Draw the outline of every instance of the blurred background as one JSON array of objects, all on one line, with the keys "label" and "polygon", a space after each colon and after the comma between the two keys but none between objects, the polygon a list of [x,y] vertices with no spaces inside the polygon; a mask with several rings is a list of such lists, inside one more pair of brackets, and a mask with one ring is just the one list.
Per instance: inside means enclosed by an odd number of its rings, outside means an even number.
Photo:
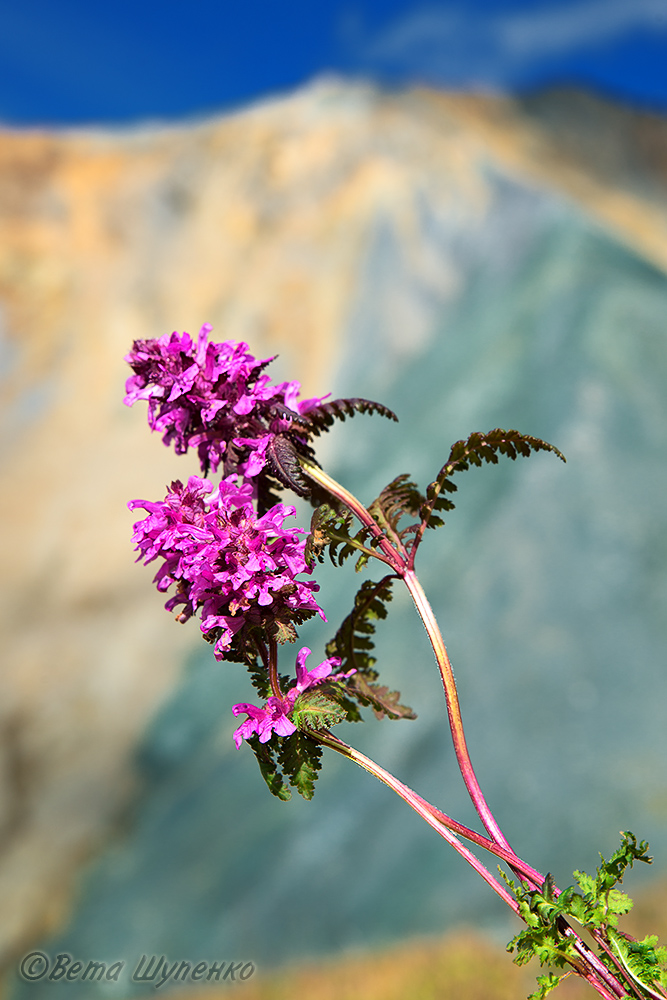
[{"label": "blurred background", "polygon": [[[393,407],[400,425],[357,415],[322,441],[320,461],[367,502],[399,472],[429,483],[458,437],[501,425],[546,438],[566,453],[568,465],[543,455],[460,476],[457,508],[424,548],[419,568],[453,658],[473,760],[488,800],[517,852],[563,884],[616,848],[620,829],[650,840],[655,866],[632,876],[653,930],[665,925],[664,880],[667,873],[667,512],[667,75],[667,6],[663,0],[291,2],[125,2],[96,6],[73,0],[29,0],[0,6],[0,332],[2,439],[2,694],[0,704],[0,954],[8,998],[47,998],[54,983],[20,981],[16,964],[30,950],[127,965],[118,982],[59,982],[60,996],[130,998],[155,988],[129,977],[142,953],[195,962],[254,962],[267,985],[240,984],[243,997],[368,998],[431,997],[515,997],[526,993],[501,945],[518,929],[473,872],[388,790],[343,760],[327,758],[312,803],[272,799],[248,748],[234,750],[232,704],[252,694],[240,665],[216,663],[194,624],[176,625],[132,551],[129,498],[161,499],[166,482],[198,471],[193,456],[176,458],[148,431],[144,410],[123,408],[124,356],[133,340],[214,324],[214,339],[244,340],[258,357],[278,354],[273,379],[302,379],[305,395],[367,396]],[[407,598],[399,593],[377,637],[379,667],[420,718],[339,728],[338,732],[457,819],[475,825],[445,731],[442,693],[426,639]],[[317,658],[351,604],[358,577],[324,566],[316,572],[330,625],[308,623],[300,637]],[[481,986],[467,982],[471,967],[486,974]]]}]

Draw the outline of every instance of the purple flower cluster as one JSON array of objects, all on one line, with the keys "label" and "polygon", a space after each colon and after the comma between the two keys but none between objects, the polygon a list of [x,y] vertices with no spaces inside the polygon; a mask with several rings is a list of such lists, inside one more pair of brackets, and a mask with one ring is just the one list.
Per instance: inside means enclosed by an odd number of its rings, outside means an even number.
[{"label": "purple flower cluster", "polygon": [[[175,588],[165,606],[182,622],[198,614],[205,639],[214,644],[215,658],[239,660],[256,669],[259,657],[268,670],[273,691],[263,707],[245,703],[235,705],[232,712],[248,716],[233,734],[237,747],[246,739],[257,736],[263,744],[273,735],[290,736],[297,728],[291,717],[300,694],[327,680],[343,680],[356,671],[336,675],[341,660],[330,657],[309,671],[304,663],[311,650],[302,648],[296,660],[296,680],[285,694],[281,692],[275,659],[275,641],[296,640],[295,626],[316,613],[327,621],[314,596],[320,588],[314,580],[301,578],[311,572],[305,560],[305,531],[285,528],[284,521],[296,511],[280,502],[265,510],[272,501],[273,479],[300,492],[298,456],[309,455],[309,421],[295,419],[320,406],[327,397],[301,400],[298,380],[274,385],[264,371],[271,359],[257,360],[242,342],[209,343],[210,324],[203,325],[196,341],[187,333],[173,333],[157,339],[137,340],[126,358],[133,372],[126,384],[126,406],[143,399],[148,402],[148,423],[180,455],[196,447],[203,473],[221,471],[223,478],[215,488],[208,479],[191,476],[186,485],[175,480],[163,501],[134,500],[128,504],[131,511],[141,507],[147,515],[135,524],[133,538],[140,561],[160,563],[154,580],[160,592]],[[264,695],[266,689],[258,674],[254,681]]]},{"label": "purple flower cluster", "polygon": [[294,508],[280,503],[258,518],[252,503],[252,487],[248,484],[238,487],[232,475],[215,487],[207,480],[192,475],[185,486],[179,481],[173,482],[164,502],[136,500],[128,504],[131,510],[142,508],[148,512],[146,517],[134,525],[133,542],[146,564],[160,557],[163,561],[155,577],[158,590],[165,592],[174,583],[177,591],[165,605],[168,611],[182,605],[178,620],[185,621],[198,611],[201,615],[201,629],[207,639],[215,644],[215,656],[221,660],[231,648],[236,637],[245,638],[257,627],[263,632],[273,626],[302,620],[316,613],[326,620],[313,595],[320,589],[314,580],[297,580],[298,575],[311,573],[304,559],[305,541],[298,538],[304,531],[282,527],[285,518],[295,513]]},{"label": "purple flower cluster", "polygon": [[284,697],[271,696],[263,709],[248,703],[240,703],[233,706],[234,715],[245,713],[248,718],[234,731],[234,739],[238,749],[243,741],[257,734],[261,743],[268,742],[273,732],[281,736],[288,736],[294,733],[297,728],[289,717],[299,696],[309,688],[319,684],[326,680],[342,680],[352,675],[355,671],[350,671],[344,674],[334,674],[334,669],[342,662],[336,657],[328,658],[311,670],[306,669],[305,661],[312,651],[304,646],[297,655],[296,666],[297,680]]},{"label": "purple flower cluster", "polygon": [[216,471],[222,462],[224,476],[237,471],[249,478],[257,476],[267,463],[267,450],[275,436],[290,427],[289,411],[303,415],[327,397],[299,400],[300,383],[296,381],[274,385],[263,370],[272,359],[257,360],[248,351],[248,345],[242,342],[208,343],[211,324],[203,324],[196,342],[187,333],[166,335],[158,339],[136,340],[126,359],[134,373],[127,381],[125,403],[129,406],[141,399],[148,400],[148,419],[151,429],[162,432],[165,445],[174,444],[177,454],[184,454],[190,446],[197,447],[202,472]]}]

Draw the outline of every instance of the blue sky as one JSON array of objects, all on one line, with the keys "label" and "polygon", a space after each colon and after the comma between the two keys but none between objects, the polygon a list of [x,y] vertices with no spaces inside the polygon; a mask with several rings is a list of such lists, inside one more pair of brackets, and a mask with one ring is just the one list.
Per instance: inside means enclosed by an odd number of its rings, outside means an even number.
[{"label": "blue sky", "polygon": [[417,82],[447,87],[517,91],[553,83],[580,84],[643,107],[667,111],[667,0],[391,0],[117,0],[103,5],[81,0],[0,0],[0,120],[7,124],[71,124],[179,118],[223,110],[292,89],[325,72],[372,79],[391,86]]}]

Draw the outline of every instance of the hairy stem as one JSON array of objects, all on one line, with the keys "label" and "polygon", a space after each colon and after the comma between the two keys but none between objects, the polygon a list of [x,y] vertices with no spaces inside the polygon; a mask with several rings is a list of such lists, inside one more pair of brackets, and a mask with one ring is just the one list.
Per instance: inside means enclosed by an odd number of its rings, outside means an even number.
[{"label": "hairy stem", "polygon": [[362,503],[352,494],[318,467],[302,458],[301,463],[304,472],[345,504],[362,523],[370,528],[376,537],[389,562],[406,584],[412,596],[433,646],[445,693],[450,726],[457,760],[464,782],[477,811],[488,832],[499,845],[511,851],[510,846],[485,800],[475,774],[466,743],[455,680],[444,642],[431,607],[414,571],[406,567],[406,562],[391,544]]},{"label": "hairy stem", "polygon": [[485,800],[473,768],[466,742],[456,685],[450,660],[434,614],[421,585],[413,570],[403,570],[402,576],[412,596],[433,647],[445,694],[451,732],[458,764],[467,789],[480,818],[489,833],[498,844],[511,851],[510,846]]},{"label": "hairy stem", "polygon": [[[505,860],[519,877],[540,888],[544,880],[539,872],[522,862],[513,851],[486,802],[473,768],[465,737],[455,679],[444,641],[431,606],[414,571],[414,545],[409,560],[395,548],[365,506],[352,494],[315,464],[301,457],[300,461],[304,472],[344,504],[375,537],[382,552],[373,551],[373,555],[391,566],[407,585],[433,647],[444,689],[450,727],[457,760],[464,782],[476,810],[492,839],[487,846],[478,835],[445,816],[376,764],[329,733],[309,732],[310,737],[343,754],[372,773],[395,791],[457,850],[491,887],[518,914],[518,903],[458,839],[454,830]],[[625,995],[625,989],[567,923],[563,932],[571,938],[584,964],[575,970],[608,1000],[615,1000]]]},{"label": "hairy stem", "polygon": [[545,876],[518,857],[513,851],[505,849],[484,835],[480,834],[444,813],[397,779],[373,760],[328,732],[317,730],[307,734],[314,739],[319,741],[347,757],[371,773],[398,794],[413,807],[415,803],[419,804],[418,813],[423,816],[426,811],[438,824],[476,844],[517,870],[522,877],[542,886]]},{"label": "hairy stem", "polygon": [[[393,790],[403,799],[464,858],[518,916],[520,909],[515,898],[460,841],[453,831],[452,826],[465,836],[472,835],[471,839],[477,839],[473,832],[440,813],[408,787],[367,757],[328,732],[320,731],[307,731],[308,736],[343,755],[368,771]],[[492,852],[497,854],[497,849]]]},{"label": "hairy stem", "polygon": [[402,572],[403,560],[366,508],[357,498],[315,464],[301,457],[300,462],[303,471],[333,496],[340,500],[358,519],[362,524],[369,528],[377,540],[384,557],[377,551],[372,550],[372,555],[385,561],[399,572]]},{"label": "hairy stem", "polygon": [[[328,731],[316,731],[306,730],[307,736],[341,754],[372,774],[395,792],[459,853],[519,917],[519,905],[514,897],[459,840],[457,836],[462,836],[493,854],[510,865],[519,876],[537,885],[543,885],[544,876],[522,860],[510,849],[504,848],[461,824],[433,806],[366,755],[345,743]],[[589,982],[601,996],[609,1000],[617,1000],[625,994],[623,987],[564,920],[563,934],[572,939],[582,963],[572,964],[575,971]]]}]

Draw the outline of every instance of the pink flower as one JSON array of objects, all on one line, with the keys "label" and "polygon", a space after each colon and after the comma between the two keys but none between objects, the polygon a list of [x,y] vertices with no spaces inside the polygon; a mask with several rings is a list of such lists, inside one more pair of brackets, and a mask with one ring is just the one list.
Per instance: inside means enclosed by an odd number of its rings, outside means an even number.
[{"label": "pink flower", "polygon": [[163,432],[164,444],[173,444],[177,453],[184,454],[190,446],[197,446],[203,471],[216,468],[224,460],[226,473],[234,472],[237,458],[226,454],[231,440],[242,432],[252,439],[265,431],[264,426],[254,427],[252,418],[259,415],[258,404],[266,407],[267,401],[281,395],[281,387],[273,385],[262,371],[270,359],[259,361],[249,353],[247,344],[229,341],[218,344],[206,342],[212,326],[203,324],[196,344],[188,333],[174,333],[155,339],[134,341],[132,351],[125,357],[135,374],[127,380],[125,403],[130,406],[139,399],[148,399],[148,421],[152,429]]},{"label": "pink flower", "polygon": [[[337,657],[329,658],[310,670],[305,667],[305,661],[311,653],[310,648],[304,647],[297,653],[296,665],[297,683],[294,689],[297,693],[301,693],[311,687],[322,682],[330,676],[336,667],[340,666],[341,660]],[[354,670],[344,675],[336,675],[340,678],[350,676]]]},{"label": "pink flower", "polygon": [[214,645],[217,659],[238,658],[254,633],[263,640],[267,628],[276,623],[300,622],[317,613],[326,620],[313,595],[320,589],[315,581],[299,579],[311,573],[304,559],[305,541],[298,536],[305,534],[302,529],[285,529],[284,520],[296,512],[293,507],[278,503],[262,517],[257,517],[251,501],[252,488],[248,485],[237,486],[232,476],[225,479],[215,489],[208,480],[191,475],[185,488],[180,481],[174,482],[164,501],[155,503],[141,500],[129,502],[130,509],[143,508],[148,516],[135,524],[133,537],[139,556],[146,564],[157,559],[162,559],[154,580],[159,590],[165,592],[174,584],[177,592],[164,605],[169,610],[180,607],[179,620],[184,621],[195,614],[201,614],[201,631]]},{"label": "pink flower", "polygon": [[318,398],[316,397],[305,400],[298,400],[301,388],[301,383],[297,380],[287,383],[283,383],[281,388],[284,392],[284,402],[287,407],[297,413],[302,414],[306,413],[310,410],[319,405],[331,395],[330,392],[323,397]]},{"label": "pink flower", "polygon": [[234,738],[237,749],[241,746],[242,740],[257,734],[260,742],[264,743],[269,740],[273,732],[281,736],[288,736],[296,731],[296,727],[289,719],[287,714],[293,707],[285,700],[273,696],[268,699],[265,709],[261,709],[251,704],[245,703],[235,704],[232,709],[235,716],[243,712],[249,716],[234,732]]},{"label": "pink flower", "polygon": [[305,661],[312,651],[304,646],[297,655],[296,664],[297,681],[290,688],[284,697],[271,696],[263,709],[248,703],[241,703],[233,706],[232,710],[235,716],[245,712],[248,717],[234,732],[234,739],[238,750],[243,740],[257,734],[261,743],[267,742],[273,733],[282,736],[290,735],[297,730],[289,718],[298,697],[306,690],[327,680],[343,680],[354,674],[355,669],[343,674],[334,674],[335,668],[339,666],[341,661],[336,657],[326,659],[311,670],[305,668]]},{"label": "pink flower", "polygon": [[148,423],[153,430],[162,432],[165,445],[173,445],[178,454],[186,453],[190,447],[197,447],[202,471],[217,470],[221,463],[225,477],[238,471],[247,478],[256,478],[270,462],[268,452],[275,437],[293,429],[289,411],[302,415],[320,404],[322,399],[298,400],[301,384],[297,381],[275,385],[263,370],[271,359],[257,360],[249,353],[247,344],[240,342],[208,343],[211,324],[204,324],[195,343],[188,333],[166,335],[161,338],[135,341],[126,359],[135,373],[127,380],[125,402],[129,407],[139,400],[148,400]]}]

